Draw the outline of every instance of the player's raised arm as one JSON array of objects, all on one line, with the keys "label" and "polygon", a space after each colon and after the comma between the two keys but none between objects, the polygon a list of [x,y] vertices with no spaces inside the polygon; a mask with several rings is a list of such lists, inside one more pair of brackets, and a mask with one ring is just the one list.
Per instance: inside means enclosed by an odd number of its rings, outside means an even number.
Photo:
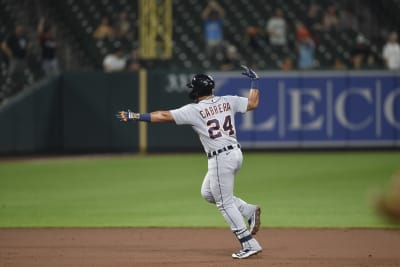
[{"label": "player's raised arm", "polygon": [[259,90],[254,88],[251,88],[249,92],[248,100],[248,104],[247,109],[248,111],[253,110],[257,108],[259,103]]},{"label": "player's raised arm", "polygon": [[116,115],[117,118],[124,122],[133,121],[142,121],[155,123],[168,122],[173,122],[174,120],[170,111],[156,111],[149,113],[137,113],[133,112],[128,109],[128,111],[119,111]]},{"label": "player's raised arm", "polygon": [[257,108],[259,103],[259,94],[258,85],[259,77],[256,72],[246,66],[242,65],[241,67],[245,70],[242,74],[250,78],[251,82],[250,89],[248,97],[248,104],[247,109],[248,111],[253,110]]}]

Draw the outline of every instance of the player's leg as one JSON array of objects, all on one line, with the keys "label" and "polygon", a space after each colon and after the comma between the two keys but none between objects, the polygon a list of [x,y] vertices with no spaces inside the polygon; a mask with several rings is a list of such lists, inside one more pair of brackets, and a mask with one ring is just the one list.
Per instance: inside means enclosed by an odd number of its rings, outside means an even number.
[{"label": "player's leg", "polygon": [[234,196],[233,198],[235,204],[242,215],[247,221],[249,226],[249,231],[254,235],[259,231],[261,222],[260,220],[261,210],[259,206],[251,204],[246,203],[245,201],[239,198]]},{"label": "player's leg", "polygon": [[203,181],[201,189],[201,194],[204,199],[210,203],[215,204],[215,200],[211,191],[210,184],[210,172],[207,172],[207,173]]},{"label": "player's leg", "polygon": [[[255,235],[258,231],[260,227],[260,208],[255,205],[249,204],[237,197],[233,196],[234,203],[243,217],[247,220],[251,234]],[[212,194],[210,186],[210,175],[208,171],[202,183],[201,194],[204,199],[210,203],[215,204],[215,200]]]},{"label": "player's leg", "polygon": [[245,218],[248,220],[253,214],[257,207],[257,205],[249,204],[243,200],[237,197],[233,196],[233,199],[236,206],[240,212],[243,216]]},{"label": "player's leg", "polygon": [[[261,210],[259,206],[251,204],[249,204],[240,198],[233,196],[234,202],[236,206],[242,215],[247,221],[249,226],[249,231],[254,235],[257,233],[260,227],[260,218]],[[242,163],[241,159],[240,164],[236,170],[235,169],[234,176],[238,172],[241,167]]]},{"label": "player's leg", "polygon": [[[233,196],[234,203],[243,217],[247,220],[249,220],[258,206],[250,204],[247,203],[243,200],[237,197]],[[210,172],[207,172],[207,173],[203,181],[201,188],[201,194],[204,199],[209,202],[215,204],[215,201],[211,191],[210,184]]]},{"label": "player's leg", "polygon": [[258,243],[252,236],[245,224],[242,216],[234,202],[233,194],[234,182],[234,175],[238,168],[240,168],[242,157],[240,150],[230,152],[229,155],[223,154],[218,155],[210,160],[209,161],[209,170],[210,188],[217,206],[226,221],[230,226],[231,229],[242,245],[242,254],[235,253],[232,256],[236,258],[245,258],[261,251],[261,247]]},{"label": "player's leg", "polygon": [[[260,215],[261,211],[259,207],[256,205],[249,204],[239,198],[234,196],[233,199],[236,206],[243,217],[247,220],[250,232],[254,235],[257,233],[260,227]],[[201,194],[204,199],[210,203],[215,204],[215,200],[212,194],[210,186],[210,176],[208,172],[203,181],[201,189]]]},{"label": "player's leg", "polygon": [[[223,159],[219,159],[220,155],[218,155],[213,158],[209,160],[209,170],[205,180],[209,182],[209,188],[212,194],[214,200],[218,208],[233,231],[239,230],[245,228],[245,225],[241,214],[238,209],[234,203],[233,198],[234,172],[236,164],[227,162],[230,160]],[[204,193],[207,191],[205,190],[201,192]],[[207,187],[205,185],[202,189]],[[232,166],[228,166],[229,163]]]}]

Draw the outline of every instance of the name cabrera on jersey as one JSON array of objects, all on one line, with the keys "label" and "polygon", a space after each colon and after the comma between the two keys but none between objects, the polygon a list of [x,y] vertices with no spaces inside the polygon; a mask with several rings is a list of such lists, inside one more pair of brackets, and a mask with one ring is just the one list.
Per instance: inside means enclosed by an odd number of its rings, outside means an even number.
[{"label": "name cabrera on jersey", "polygon": [[210,99],[203,100],[198,103],[189,104],[177,109],[171,110],[172,117],[177,125],[191,125],[194,130],[199,136],[201,142],[206,152],[211,152],[229,145],[235,144],[237,143],[234,116],[236,112],[244,113],[247,111],[248,99],[244,97],[234,96],[217,96]]}]

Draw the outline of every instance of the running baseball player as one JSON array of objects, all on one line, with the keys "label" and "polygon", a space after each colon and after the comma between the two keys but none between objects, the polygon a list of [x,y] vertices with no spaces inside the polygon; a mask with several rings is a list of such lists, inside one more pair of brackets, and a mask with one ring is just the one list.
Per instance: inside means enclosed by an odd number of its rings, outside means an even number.
[{"label": "running baseball player", "polygon": [[[260,216],[261,210],[259,206],[246,203],[245,201],[233,195],[235,173],[241,168],[243,159],[242,152],[236,137],[236,132],[234,116],[237,112],[243,113],[256,109],[259,102],[258,75],[251,69],[243,65],[244,70],[242,74],[250,78],[251,84],[248,97],[233,96],[229,95],[219,96],[214,95],[215,82],[210,75],[202,74],[195,75],[187,86],[191,89],[189,96],[194,102],[177,109],[147,113],[134,113],[129,110],[118,112],[117,117],[122,121],[140,121],[156,123],[167,122],[174,122],[178,125],[190,125],[198,135],[208,158],[208,171],[201,186],[201,195],[209,202],[215,204],[241,244],[241,249],[237,252],[233,253],[232,257],[236,259],[244,259],[261,252],[262,248],[254,237],[260,228]],[[248,229],[245,223],[244,219],[248,220]]]}]

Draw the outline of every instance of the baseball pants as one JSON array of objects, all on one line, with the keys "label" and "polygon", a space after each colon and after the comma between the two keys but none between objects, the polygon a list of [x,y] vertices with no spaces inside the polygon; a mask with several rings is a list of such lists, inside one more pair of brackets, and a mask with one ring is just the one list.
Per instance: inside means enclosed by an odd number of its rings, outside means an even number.
[{"label": "baseball pants", "polygon": [[215,204],[221,213],[233,232],[247,228],[243,218],[249,219],[257,206],[249,204],[237,197],[233,196],[234,182],[235,175],[242,165],[243,159],[242,151],[238,148],[221,153],[208,159],[208,171],[203,181],[201,192],[204,199],[211,203]]}]

